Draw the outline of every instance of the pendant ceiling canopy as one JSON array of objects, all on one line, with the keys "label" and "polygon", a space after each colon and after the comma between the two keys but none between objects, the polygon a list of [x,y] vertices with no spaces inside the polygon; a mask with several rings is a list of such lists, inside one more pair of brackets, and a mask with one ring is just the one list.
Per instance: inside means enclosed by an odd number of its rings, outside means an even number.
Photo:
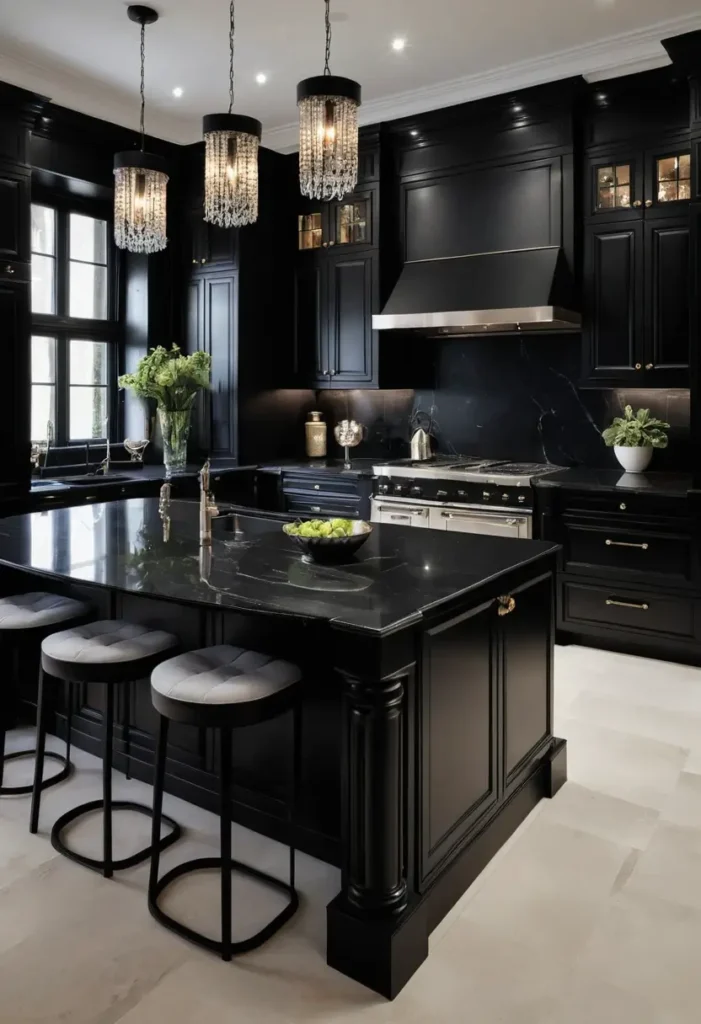
[{"label": "pendant ceiling canopy", "polygon": [[325,63],[323,75],[306,79],[299,83],[297,90],[300,126],[299,163],[300,187],[302,194],[310,198],[326,200],[341,199],[356,187],[358,172],[358,108],[361,102],[361,86],[351,79],[330,75],[331,26],[330,19],[330,0],[324,0],[326,36]]},{"label": "pendant ceiling canopy", "polygon": [[166,199],[168,178],[166,161],[161,157],[145,152],[144,142],[145,138],[145,26],[158,20],[158,13],[151,8],[140,5],[130,5],[127,9],[128,18],[141,25],[141,81],[140,88],[141,104],[140,125],[141,149],[116,153],[114,163],[115,190],[114,203],[114,234],[116,247],[135,253],[153,253],[164,249],[167,245],[166,226]]},{"label": "pendant ceiling canopy", "polygon": [[229,102],[228,113],[206,115],[202,121],[205,146],[204,217],[207,222],[223,227],[238,227],[254,223],[258,216],[258,153],[262,130],[262,124],[254,118],[232,113],[234,102],[234,64],[235,8],[234,0],[230,0],[229,37]]}]

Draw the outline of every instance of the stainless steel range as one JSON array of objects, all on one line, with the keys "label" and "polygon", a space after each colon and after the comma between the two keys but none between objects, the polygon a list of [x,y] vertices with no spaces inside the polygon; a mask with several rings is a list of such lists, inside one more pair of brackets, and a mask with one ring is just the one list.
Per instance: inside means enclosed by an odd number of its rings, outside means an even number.
[{"label": "stainless steel range", "polygon": [[458,456],[437,456],[427,461],[402,460],[373,467],[372,521],[397,525],[522,538],[532,538],[533,495],[532,480],[561,468],[553,465],[518,463]]}]

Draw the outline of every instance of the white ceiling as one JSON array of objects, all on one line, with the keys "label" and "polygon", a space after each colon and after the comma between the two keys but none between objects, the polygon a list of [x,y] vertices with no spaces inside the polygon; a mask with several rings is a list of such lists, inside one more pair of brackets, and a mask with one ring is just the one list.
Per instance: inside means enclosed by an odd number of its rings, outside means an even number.
[{"label": "white ceiling", "polygon": [[[389,119],[581,73],[595,80],[668,63],[659,39],[701,28],[699,0],[506,0],[332,0],[333,35],[332,72],[357,79],[363,87],[362,124]],[[134,128],[138,127],[139,27],[128,20],[124,0],[0,0],[0,79],[44,94],[63,105]],[[226,109],[228,82],[228,0],[151,0],[162,17],[147,30],[147,132],[176,142],[189,143],[200,138],[202,115]],[[323,71],[323,0],[237,0],[237,110],[263,121],[265,144],[283,151],[296,148],[296,81]],[[406,50],[395,54],[390,41],[399,35],[407,38]],[[255,83],[255,75],[262,71],[269,77],[264,87]],[[171,96],[175,85],[184,88],[182,99]]]}]

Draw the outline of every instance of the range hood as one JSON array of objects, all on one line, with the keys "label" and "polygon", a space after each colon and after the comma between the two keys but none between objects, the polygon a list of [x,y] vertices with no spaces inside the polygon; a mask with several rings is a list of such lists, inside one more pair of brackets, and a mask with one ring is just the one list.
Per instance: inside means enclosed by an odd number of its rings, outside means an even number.
[{"label": "range hood", "polygon": [[414,330],[428,336],[457,336],[489,332],[508,333],[524,331],[569,331],[581,329],[581,316],[571,310],[572,278],[565,256],[560,247],[552,246],[407,262],[382,313],[373,315],[372,324],[376,330]]}]

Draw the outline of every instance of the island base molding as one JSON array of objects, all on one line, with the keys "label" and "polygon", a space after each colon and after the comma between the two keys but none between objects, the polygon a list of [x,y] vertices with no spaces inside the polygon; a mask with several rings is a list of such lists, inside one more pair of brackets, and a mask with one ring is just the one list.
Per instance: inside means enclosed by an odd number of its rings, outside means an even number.
[{"label": "island base molding", "polygon": [[534,770],[482,828],[466,841],[458,853],[423,895],[410,894],[407,906],[401,914],[359,912],[341,893],[327,906],[327,964],[390,1000],[395,998],[428,956],[430,934],[462,896],[498,851],[543,798],[552,798],[565,783],[567,776],[567,745],[564,739],[554,738],[546,754]]}]

